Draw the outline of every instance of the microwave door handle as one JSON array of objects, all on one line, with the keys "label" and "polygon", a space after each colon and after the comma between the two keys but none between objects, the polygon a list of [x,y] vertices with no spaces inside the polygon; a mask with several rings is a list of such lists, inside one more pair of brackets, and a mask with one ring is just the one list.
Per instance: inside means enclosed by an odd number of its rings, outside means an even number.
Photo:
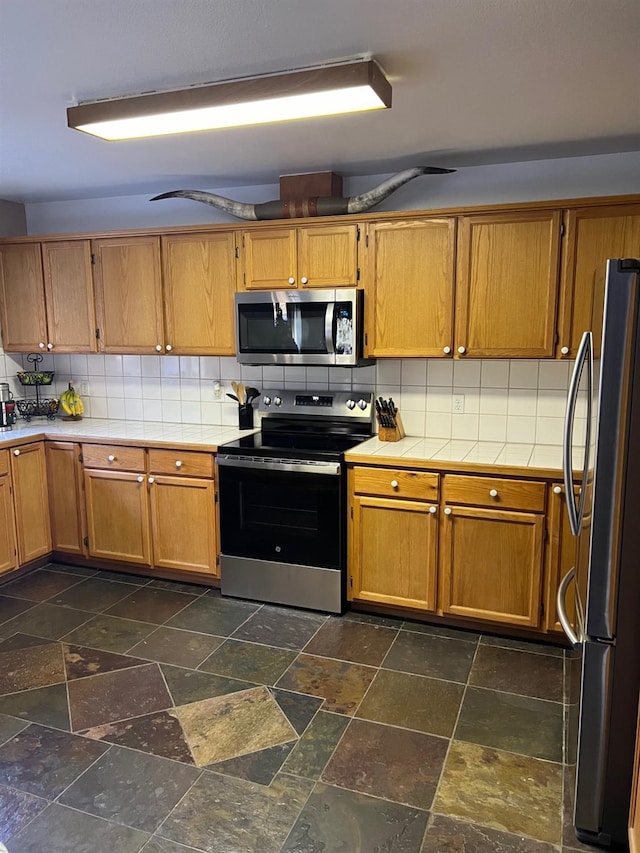
[{"label": "microwave door handle", "polygon": [[335,353],[334,332],[334,318],[336,306],[335,302],[328,302],[326,307],[325,316],[325,337],[326,353],[332,355]]},{"label": "microwave door handle", "polygon": [[[574,421],[580,378],[583,365],[589,353],[591,332],[585,332],[580,343],[569,388],[564,427],[563,454],[563,468],[567,510],[572,534],[578,537],[580,530],[580,523],[578,515],[578,509],[573,491],[572,446]],[[588,454],[588,448],[585,448],[585,454]],[[582,483],[583,491],[586,483]]]}]

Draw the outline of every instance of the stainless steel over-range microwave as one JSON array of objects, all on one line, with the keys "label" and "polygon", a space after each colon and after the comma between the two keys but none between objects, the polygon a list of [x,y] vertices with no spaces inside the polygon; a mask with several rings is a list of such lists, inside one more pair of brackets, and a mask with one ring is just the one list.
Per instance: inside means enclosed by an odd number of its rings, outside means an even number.
[{"label": "stainless steel over-range microwave", "polygon": [[351,288],[295,291],[244,292],[235,294],[236,344],[237,360],[242,364],[267,365],[306,365],[357,366],[369,362],[363,358],[363,291]]}]

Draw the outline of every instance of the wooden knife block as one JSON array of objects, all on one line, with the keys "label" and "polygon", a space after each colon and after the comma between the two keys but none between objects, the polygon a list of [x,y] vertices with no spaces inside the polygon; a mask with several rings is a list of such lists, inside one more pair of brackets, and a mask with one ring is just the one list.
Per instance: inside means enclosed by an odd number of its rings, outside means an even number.
[{"label": "wooden knife block", "polygon": [[395,442],[405,437],[405,433],[399,411],[397,412],[395,418],[396,425],[395,428],[385,427],[379,426],[378,435],[379,441]]}]

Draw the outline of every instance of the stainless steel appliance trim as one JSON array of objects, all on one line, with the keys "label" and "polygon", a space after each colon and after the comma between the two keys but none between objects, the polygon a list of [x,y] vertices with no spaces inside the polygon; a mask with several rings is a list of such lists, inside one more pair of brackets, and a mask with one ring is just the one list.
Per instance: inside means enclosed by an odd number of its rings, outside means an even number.
[{"label": "stainless steel appliance trim", "polygon": [[325,314],[325,341],[328,355],[335,356],[335,348],[333,336],[333,321],[335,310],[335,303],[328,303]]},{"label": "stainless steel appliance trim", "polygon": [[611,681],[613,664],[614,647],[609,644],[588,641],[583,646],[581,696],[585,695],[585,683],[589,684],[589,703],[581,702],[581,709],[578,742],[577,777],[574,810],[574,823],[578,829],[596,834],[601,828],[604,803],[608,744],[607,736],[610,714]]},{"label": "stainless steel appliance trim", "polygon": [[317,460],[307,460],[279,459],[271,457],[264,457],[237,455],[228,455],[222,454],[217,457],[218,465],[251,469],[260,468],[266,470],[285,472],[319,474],[337,476],[341,474],[341,463],[328,462]]},{"label": "stainless steel appliance trim", "polygon": [[582,370],[591,351],[592,338],[591,332],[586,331],[582,337],[575,362],[568,395],[564,426],[563,455],[563,468],[567,508],[572,534],[577,537],[580,532],[580,512],[584,510],[584,496],[589,460],[589,444],[586,445],[582,488],[580,494],[580,504],[577,505],[573,488],[572,448],[573,430],[578,391]]},{"label": "stainless steel appliance trim", "polygon": [[571,625],[566,609],[565,601],[568,588],[571,582],[575,577],[575,567],[572,567],[562,580],[558,588],[556,602],[557,614],[563,630],[573,647],[576,648],[581,645],[581,640]]},{"label": "stainless steel appliance trim", "polygon": [[334,613],[342,613],[342,607],[344,576],[342,570],[253,559],[221,554],[221,594],[260,601],[265,601]]}]

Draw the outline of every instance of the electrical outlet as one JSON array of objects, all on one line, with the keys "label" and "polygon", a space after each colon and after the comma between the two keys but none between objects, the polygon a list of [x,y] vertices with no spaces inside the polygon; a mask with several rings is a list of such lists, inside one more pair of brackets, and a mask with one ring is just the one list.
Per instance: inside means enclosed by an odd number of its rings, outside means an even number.
[{"label": "electrical outlet", "polygon": [[219,381],[215,381],[213,387],[213,393],[214,399],[221,399],[223,395],[223,390],[222,385]]},{"label": "electrical outlet", "polygon": [[452,408],[454,413],[464,413],[464,402],[465,398],[463,394],[453,395],[453,406]]},{"label": "electrical outlet", "polygon": [[90,394],[89,383],[87,382],[82,382],[80,385],[80,394],[84,396],[88,396]]}]

